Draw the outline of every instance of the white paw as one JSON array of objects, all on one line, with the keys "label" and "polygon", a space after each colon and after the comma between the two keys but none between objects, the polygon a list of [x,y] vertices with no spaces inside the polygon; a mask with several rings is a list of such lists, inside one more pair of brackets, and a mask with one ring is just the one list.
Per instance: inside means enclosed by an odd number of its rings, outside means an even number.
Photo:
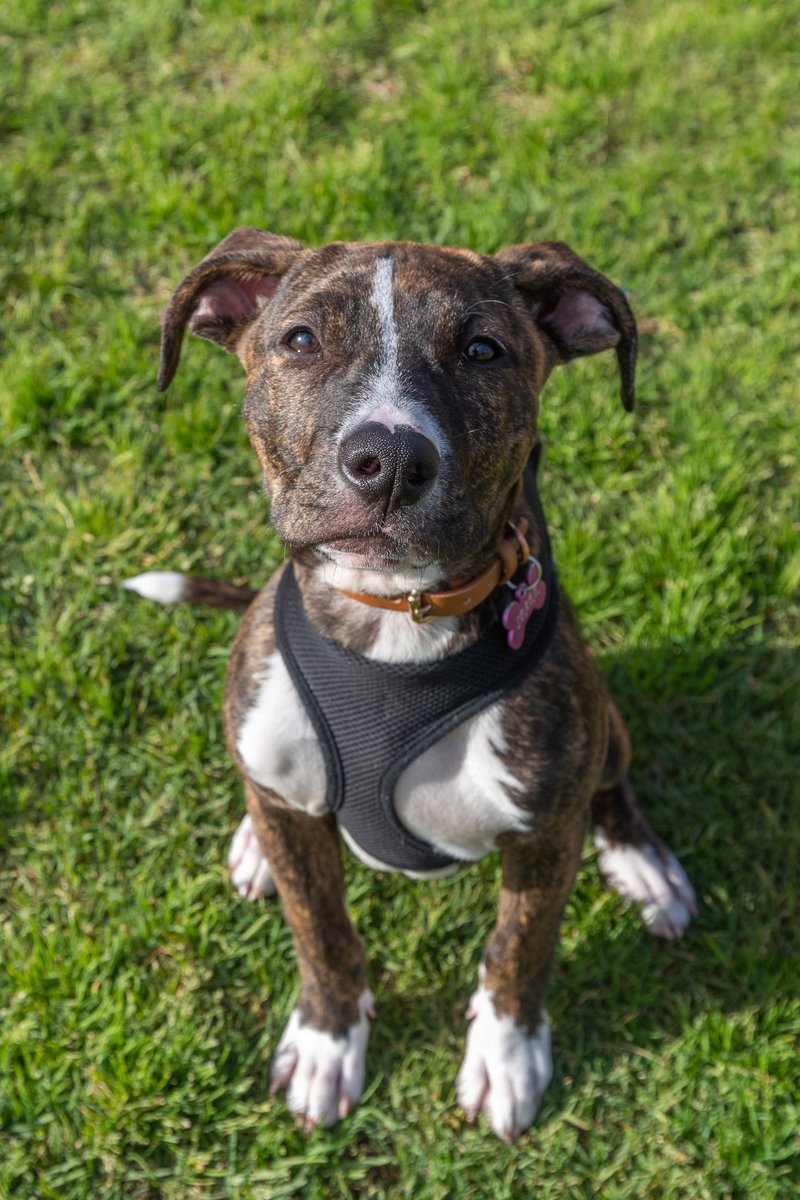
[{"label": "white paw", "polygon": [[505,1142],[511,1142],[532,1122],[544,1091],[553,1075],[549,1022],[544,1011],[536,1033],[531,1036],[508,1015],[497,1017],[490,991],[480,986],[471,999],[467,1015],[472,1021],[467,1037],[466,1052],[457,1080],[457,1097],[470,1122],[474,1121],[479,1111],[483,1111],[495,1133]]},{"label": "white paw", "polygon": [[374,1016],[373,994],[367,988],[358,1000],[359,1018],[342,1037],[338,1037],[302,1024],[298,1009],[293,1011],[273,1059],[270,1078],[270,1088],[273,1092],[288,1085],[287,1102],[289,1109],[299,1117],[307,1131],[317,1125],[326,1127],[345,1117],[357,1103],[363,1088],[366,1050],[370,1031],[368,1016]]},{"label": "white paw", "polygon": [[594,840],[599,852],[598,864],[601,872],[610,886],[622,896],[638,905],[643,923],[650,933],[661,938],[676,939],[681,937],[697,909],[694,890],[677,858],[668,851],[662,857],[652,845],[646,843],[640,846],[612,845],[601,831],[594,834]]},{"label": "white paw", "polygon": [[262,852],[252,825],[251,817],[247,814],[240,823],[232,839],[228,857],[228,863],[231,883],[240,896],[253,900],[274,894],[276,889],[268,863]]}]

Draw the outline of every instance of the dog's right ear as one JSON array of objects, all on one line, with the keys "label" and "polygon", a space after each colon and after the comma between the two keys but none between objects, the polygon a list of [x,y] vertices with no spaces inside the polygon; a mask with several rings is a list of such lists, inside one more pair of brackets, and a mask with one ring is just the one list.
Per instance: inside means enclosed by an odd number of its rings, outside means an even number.
[{"label": "dog's right ear", "polygon": [[217,343],[234,353],[244,329],[259,313],[266,298],[271,295],[304,248],[295,240],[250,227],[239,227],[232,232],[191,271],[178,286],[161,315],[161,354],[157,385],[160,392],[167,388],[177,370],[185,327],[197,336]]}]

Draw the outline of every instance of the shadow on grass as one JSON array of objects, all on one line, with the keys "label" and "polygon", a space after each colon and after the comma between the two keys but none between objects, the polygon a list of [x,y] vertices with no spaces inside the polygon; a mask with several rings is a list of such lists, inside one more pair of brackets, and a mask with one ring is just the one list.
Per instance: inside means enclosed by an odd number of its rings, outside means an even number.
[{"label": "shadow on grass", "polygon": [[[586,858],[564,920],[564,935],[548,993],[548,1006],[554,1025],[556,1076],[545,1105],[552,1113],[562,1107],[568,1091],[581,1083],[587,1063],[610,1062],[633,1047],[651,1055],[709,1013],[731,1014],[760,1007],[793,994],[797,946],[796,903],[799,832],[792,819],[797,799],[796,747],[800,709],[800,664],[789,648],[740,642],[715,649],[697,645],[669,645],[600,660],[635,743],[632,779],[648,819],[682,861],[697,890],[699,911],[682,942],[663,942],[648,936],[634,911],[603,889],[592,856]],[[380,1017],[392,1036],[371,1048],[370,1070],[389,1075],[418,1042],[420,1050],[449,1021],[463,1033],[463,1006],[478,965],[466,955],[462,974],[440,973],[439,987],[414,996],[390,991],[382,997]],[[373,967],[380,971],[380,947],[372,947]],[[492,923],[492,895],[484,934]]]},{"label": "shadow on grass", "polygon": [[[714,1013],[723,1016],[761,1008],[792,993],[794,972],[792,938],[798,838],[790,820],[798,783],[792,747],[797,741],[799,663],[781,646],[739,643],[715,649],[693,645],[665,646],[606,659],[602,664],[635,743],[632,777],[648,819],[683,861],[698,893],[699,913],[683,940],[674,944],[649,937],[636,915],[601,885],[592,854],[588,854],[564,920],[564,935],[546,1000],[554,1028],[555,1078],[543,1105],[545,1121],[569,1107],[569,1094],[631,1052],[658,1059],[670,1043]],[[460,945],[457,913],[439,923],[429,915],[440,883],[414,885],[397,878],[366,876],[360,867],[347,870],[356,890],[355,916],[367,943],[371,979],[379,995],[379,1012],[370,1049],[367,1085],[378,1081],[375,1102],[380,1109],[389,1103],[389,1079],[418,1059],[424,1074],[427,1056],[442,1052],[443,1035],[460,1048],[466,1028],[464,1005],[474,983],[480,947],[494,919],[498,870],[491,862],[454,880],[453,899],[468,899],[468,945]],[[281,978],[273,978],[272,996],[242,1005],[245,994],[259,986],[247,967],[250,951],[242,947],[243,978],[223,978],[226,969],[212,965],[214,986],[228,995],[226,1024],[232,1047],[263,1047],[262,1066],[256,1071],[250,1096],[261,1104],[267,1095],[267,1064],[296,988],[296,971],[284,927]],[[376,937],[392,908],[399,914],[398,952],[419,955],[414,986],[395,978],[405,970],[391,946]],[[414,949],[408,950],[409,929],[405,924],[410,898],[421,923],[429,921]],[[235,1081],[243,1069],[234,1049],[223,1068]],[[290,1119],[280,1100],[273,1118],[281,1124]],[[284,924],[277,903],[270,900],[271,920]],[[455,1105],[454,1093],[440,1099]]]},{"label": "shadow on grass", "polygon": [[616,899],[608,906],[614,920],[602,919],[600,930],[589,929],[569,952],[560,954],[550,993],[559,1013],[560,1068],[549,1101],[557,1106],[564,1101],[564,1088],[581,1082],[582,1062],[615,1056],[634,1046],[654,1051],[711,1012],[733,1014],[791,997],[797,948],[796,897],[799,836],[793,817],[798,797],[796,749],[800,711],[800,661],[787,647],[741,643],[716,648],[682,644],[642,650],[602,663],[635,745],[632,778],[648,820],[682,860],[698,894],[699,912],[681,943],[658,942],[646,933],[633,912],[623,915]]}]

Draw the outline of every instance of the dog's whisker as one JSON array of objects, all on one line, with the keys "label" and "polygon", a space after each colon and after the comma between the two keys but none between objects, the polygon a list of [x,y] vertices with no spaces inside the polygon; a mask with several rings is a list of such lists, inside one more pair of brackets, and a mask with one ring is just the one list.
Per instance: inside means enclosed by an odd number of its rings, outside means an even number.
[{"label": "dog's whisker", "polygon": [[475,302],[471,308],[465,313],[465,320],[469,317],[475,315],[482,315],[476,311],[479,306],[490,304],[499,305],[513,310],[513,305],[506,301],[499,299],[491,298],[487,298],[482,300]]}]

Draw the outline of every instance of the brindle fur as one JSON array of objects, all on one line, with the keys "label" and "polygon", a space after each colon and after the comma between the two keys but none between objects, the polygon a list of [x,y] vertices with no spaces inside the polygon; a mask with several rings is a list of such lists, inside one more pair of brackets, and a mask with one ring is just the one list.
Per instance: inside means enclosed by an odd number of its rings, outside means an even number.
[{"label": "brindle fur", "polygon": [[[167,386],[177,366],[185,326],[237,353],[248,372],[244,414],[271,501],[271,519],[291,551],[306,610],[321,632],[357,652],[365,653],[375,636],[378,616],[335,593],[319,576],[317,545],[374,528],[402,555],[442,563],[443,581],[465,578],[485,567],[510,515],[527,515],[533,552],[545,554],[545,532],[521,480],[535,439],[539,392],[554,364],[615,345],[626,406],[632,402],[636,342],[634,321],[622,293],[560,243],[513,247],[493,258],[466,251],[397,243],[312,248],[253,229],[236,230],[182,282],[164,314],[161,386]],[[626,778],[630,753],[627,733],[592,659],[587,655],[570,605],[564,596],[557,631],[538,668],[503,703],[507,766],[523,786],[519,801],[531,832],[499,837],[503,879],[497,923],[486,948],[484,986],[493,990],[497,1012],[535,1031],[562,913],[576,873],[589,817],[612,841],[635,844],[650,834]],[[301,1013],[315,1027],[339,1034],[357,1019],[357,999],[365,985],[364,950],[346,914],[335,820],[289,810],[280,797],[246,780],[247,803],[256,832],[269,861],[296,944],[302,980]],[[453,451],[434,512],[423,503],[387,515],[354,494],[336,470],[336,437],[366,375],[379,364],[381,329],[368,295],[376,261],[390,255],[395,267],[397,318],[403,329],[401,375],[410,395],[435,398],[435,414]],[[276,647],[272,618],[278,571],[247,610],[230,657],[224,705],[227,746],[246,777],[237,749],[237,732],[256,695],[265,660]],[[566,342],[555,315],[559,298],[580,289],[596,296],[610,315],[615,335]],[[491,333],[508,351],[496,363],[470,370],[461,359],[465,340]],[[294,325],[316,332],[325,349],[319,356],[286,355],[286,336]],[[460,649],[480,635],[481,611],[462,617],[451,650]]]},{"label": "brindle fur", "polygon": [[363,944],[349,920],[345,905],[340,843],[335,818],[330,814],[314,819],[276,804],[274,795],[246,780],[245,789],[248,810],[260,843],[269,846],[270,868],[292,929],[301,979],[301,991],[297,1002],[304,1022],[342,1037],[357,1018],[357,1000],[366,987],[366,965]]}]

